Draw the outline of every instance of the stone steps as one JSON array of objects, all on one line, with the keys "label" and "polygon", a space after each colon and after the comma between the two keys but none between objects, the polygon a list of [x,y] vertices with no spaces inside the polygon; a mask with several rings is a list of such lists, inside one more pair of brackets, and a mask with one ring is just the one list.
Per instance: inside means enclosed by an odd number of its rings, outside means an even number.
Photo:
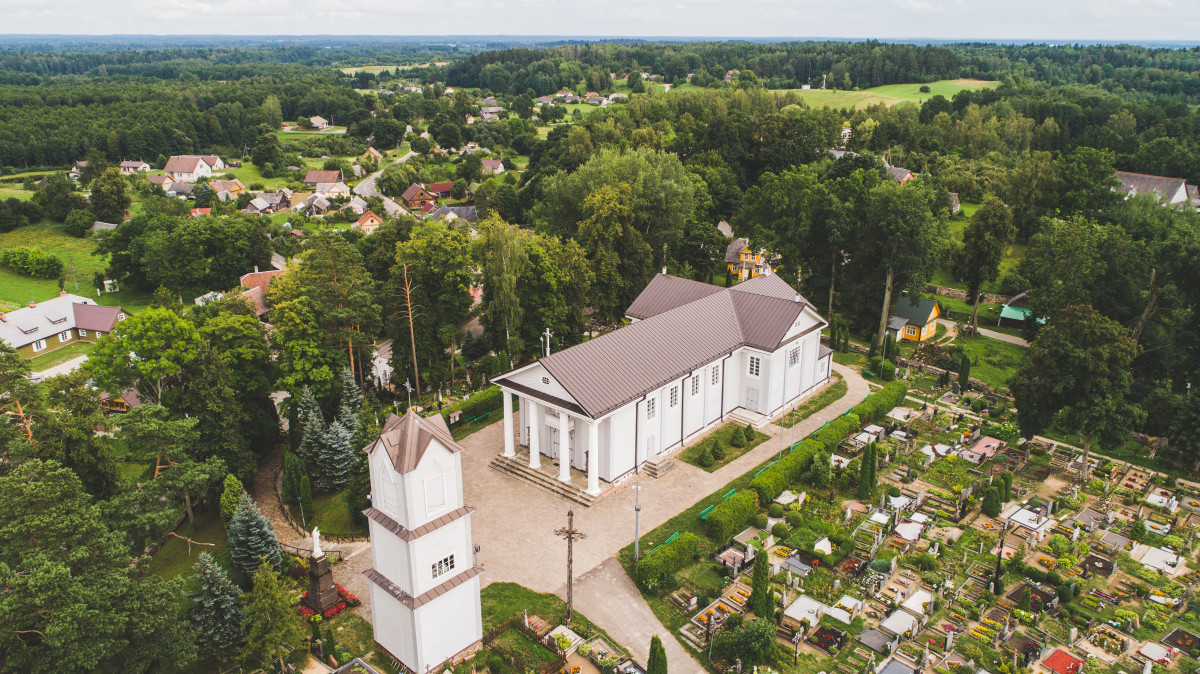
[{"label": "stone steps", "polygon": [[676,460],[665,458],[660,456],[647,460],[642,467],[642,471],[646,474],[656,479],[661,477],[676,467]]},{"label": "stone steps", "polygon": [[565,484],[539,470],[530,468],[525,462],[518,459],[497,455],[490,464],[492,468],[524,481],[586,507],[591,506],[600,498],[586,493],[582,487]]},{"label": "stone steps", "polygon": [[742,426],[749,424],[756,429],[760,429],[766,426],[770,421],[768,417],[759,413],[739,407],[726,414],[726,421],[730,423],[736,423]]}]

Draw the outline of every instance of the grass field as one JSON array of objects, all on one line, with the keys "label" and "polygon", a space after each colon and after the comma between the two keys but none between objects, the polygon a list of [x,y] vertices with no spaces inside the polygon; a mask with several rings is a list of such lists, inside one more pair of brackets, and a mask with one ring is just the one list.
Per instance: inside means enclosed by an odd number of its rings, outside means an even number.
[{"label": "grass field", "polygon": [[1015,372],[1027,348],[999,340],[979,336],[969,337],[958,336],[954,343],[963,347],[972,362],[970,374],[995,388],[1003,390],[1010,378]]},{"label": "grass field", "polygon": [[15,198],[21,201],[27,201],[31,199],[34,193],[35,192],[23,190],[19,184],[15,187],[0,187],[0,199],[6,200],[11,198]]},{"label": "grass field", "polygon": [[[216,507],[197,513],[195,531],[190,531],[185,521],[178,533],[200,543],[213,543],[213,546],[190,545],[186,541],[171,537],[153,556],[149,564],[149,570],[165,578],[171,578],[188,575],[202,552],[208,552],[228,566],[227,542],[224,524]],[[233,570],[230,576],[238,579],[241,574]]]},{"label": "grass field", "polygon": [[[721,468],[766,441],[771,437],[764,433],[755,431],[755,436],[742,447],[734,447],[730,442],[735,430],[740,427],[736,424],[729,424],[715,431],[710,437],[696,443],[684,450],[679,456],[680,460],[698,467],[711,473]],[[726,453],[724,459],[714,462],[710,467],[704,467],[699,464],[699,457],[705,447],[709,447],[714,439],[724,446]]]},{"label": "grass field", "polygon": [[434,63],[412,64],[376,65],[368,66],[352,66],[341,68],[342,72],[348,74],[364,71],[374,74],[378,74],[384,70],[393,70],[397,68],[429,67],[431,65],[443,66],[448,64],[448,62],[432,62]]},{"label": "grass field", "polygon": [[[935,95],[939,94],[949,98],[959,91],[966,89],[976,90],[1000,86],[998,82],[969,79],[958,79],[954,80],[944,80],[923,84],[919,83],[888,85],[858,91],[819,89],[801,90],[797,89],[781,90],[773,90],[780,93],[793,92],[810,105],[817,107],[856,108],[879,104],[891,106],[899,103],[910,102],[919,103]],[[919,89],[923,86],[929,86],[930,92],[922,93]]]},{"label": "grass field", "polygon": [[33,357],[29,362],[32,371],[37,372],[45,370],[79,356],[87,354],[95,344],[91,342],[78,341],[56,349],[49,353]]}]

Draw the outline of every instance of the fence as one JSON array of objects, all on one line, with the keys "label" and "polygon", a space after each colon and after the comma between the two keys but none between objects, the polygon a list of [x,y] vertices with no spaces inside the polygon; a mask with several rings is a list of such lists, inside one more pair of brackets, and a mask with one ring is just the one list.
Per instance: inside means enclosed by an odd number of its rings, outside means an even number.
[{"label": "fence", "polygon": [[515,629],[535,643],[547,648],[556,658],[554,662],[542,668],[540,672],[558,672],[566,666],[567,653],[552,639],[547,641],[539,637],[536,632],[526,624],[523,615],[516,615],[483,635],[482,642],[487,648],[505,657],[519,665],[524,662],[524,655],[517,653],[513,653],[495,643],[498,638],[506,632]]}]

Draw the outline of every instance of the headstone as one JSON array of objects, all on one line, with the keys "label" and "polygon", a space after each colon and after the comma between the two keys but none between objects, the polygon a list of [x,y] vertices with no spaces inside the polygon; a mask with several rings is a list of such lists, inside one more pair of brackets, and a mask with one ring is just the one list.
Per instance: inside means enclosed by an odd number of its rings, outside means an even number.
[{"label": "headstone", "polygon": [[1077,640],[1078,634],[1078,628],[1073,626],[1070,629],[1068,643],[1073,644]]},{"label": "headstone", "polygon": [[698,601],[697,597],[693,595],[689,601],[689,609],[695,610],[698,605]]},{"label": "headstone", "polygon": [[770,565],[770,573],[773,578],[776,575],[780,572],[780,566],[778,562],[772,561]]},{"label": "headstone", "polygon": [[1152,674],[1153,662],[1148,660],[1144,663],[1143,670],[1143,674]]}]

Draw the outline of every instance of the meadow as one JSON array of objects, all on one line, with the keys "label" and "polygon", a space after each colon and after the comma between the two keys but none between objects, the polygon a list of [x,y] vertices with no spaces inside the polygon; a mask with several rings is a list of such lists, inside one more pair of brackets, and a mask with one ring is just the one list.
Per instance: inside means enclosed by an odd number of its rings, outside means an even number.
[{"label": "meadow", "polygon": [[[889,106],[907,102],[919,103],[936,95],[941,95],[947,98],[964,89],[976,90],[998,87],[1000,82],[970,79],[939,80],[928,84],[916,83],[886,85],[859,91],[825,89],[795,90],[773,90],[780,93],[793,92],[810,105],[815,107],[858,108],[881,104]],[[920,92],[921,86],[929,86],[930,92]]]}]

